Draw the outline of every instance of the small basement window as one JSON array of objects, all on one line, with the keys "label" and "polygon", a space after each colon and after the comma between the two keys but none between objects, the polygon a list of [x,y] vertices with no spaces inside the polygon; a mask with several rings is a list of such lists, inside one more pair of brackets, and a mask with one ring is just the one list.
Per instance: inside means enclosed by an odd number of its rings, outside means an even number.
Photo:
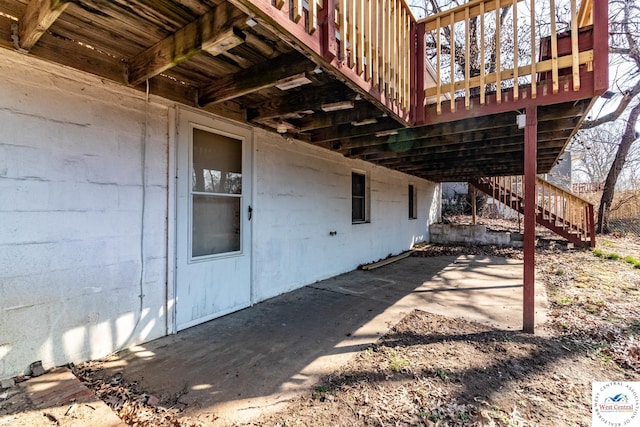
[{"label": "small basement window", "polygon": [[412,184],[408,184],[408,219],[417,219],[417,194],[415,186]]},{"label": "small basement window", "polygon": [[366,191],[366,175],[361,173],[352,172],[352,223],[363,223],[367,221],[367,211],[366,207],[367,202]]}]

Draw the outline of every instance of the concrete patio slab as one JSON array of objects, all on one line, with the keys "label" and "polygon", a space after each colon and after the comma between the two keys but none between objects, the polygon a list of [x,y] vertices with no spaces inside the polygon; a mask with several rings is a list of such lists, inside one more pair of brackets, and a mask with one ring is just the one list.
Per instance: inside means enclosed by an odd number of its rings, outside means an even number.
[{"label": "concrete patio slab", "polygon": [[0,400],[0,409],[4,408],[10,413],[0,417],[0,426],[26,427],[62,425],[68,427],[127,427],[125,423],[101,400],[67,368],[58,367],[43,375],[29,379],[16,385],[14,390],[9,390],[13,396],[5,401]]},{"label": "concrete patio slab", "polygon": [[[188,406],[184,415],[218,425],[259,419],[260,415],[278,410],[291,399],[310,389],[323,376],[332,372],[344,364],[359,350],[374,342],[405,315],[415,309],[485,323],[501,329],[522,329],[522,262],[498,257],[478,256],[444,256],[429,258],[411,257],[371,271],[355,271],[322,281],[238,312],[122,352],[117,360],[107,363],[108,373],[121,372],[127,381],[138,381],[140,388],[165,400],[180,395],[179,402]],[[538,323],[544,321],[546,313],[546,298],[543,287],[538,286],[536,311]]]}]

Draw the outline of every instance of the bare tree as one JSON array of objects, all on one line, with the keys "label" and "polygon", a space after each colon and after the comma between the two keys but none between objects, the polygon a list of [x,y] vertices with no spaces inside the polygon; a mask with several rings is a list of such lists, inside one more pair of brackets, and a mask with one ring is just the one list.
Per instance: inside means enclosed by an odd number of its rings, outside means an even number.
[{"label": "bare tree", "polygon": [[611,64],[617,67],[613,85],[620,96],[614,97],[617,102],[608,113],[599,115],[595,118],[584,123],[582,129],[590,129],[622,118],[626,119],[625,130],[618,145],[617,151],[606,178],[603,193],[598,211],[597,232],[602,233],[609,233],[609,217],[617,183],[633,144],[638,138],[636,127],[640,111],[640,7],[634,0],[610,0],[610,46]]}]

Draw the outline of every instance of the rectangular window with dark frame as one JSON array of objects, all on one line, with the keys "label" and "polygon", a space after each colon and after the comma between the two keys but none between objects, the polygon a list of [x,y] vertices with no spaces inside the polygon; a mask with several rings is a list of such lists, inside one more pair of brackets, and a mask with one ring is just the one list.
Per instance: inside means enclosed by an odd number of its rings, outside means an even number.
[{"label": "rectangular window with dark frame", "polygon": [[363,174],[352,172],[352,223],[359,223],[366,222],[366,176]]},{"label": "rectangular window with dark frame", "polygon": [[414,185],[409,183],[408,188],[408,218],[411,219],[416,219],[417,217],[416,191]]}]

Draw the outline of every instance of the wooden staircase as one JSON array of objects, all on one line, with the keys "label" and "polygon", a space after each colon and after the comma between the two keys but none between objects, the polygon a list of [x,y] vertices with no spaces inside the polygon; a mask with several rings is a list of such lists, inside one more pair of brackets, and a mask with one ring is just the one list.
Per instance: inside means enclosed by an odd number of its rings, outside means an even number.
[{"label": "wooden staircase", "polygon": [[[536,176],[536,222],[568,240],[576,246],[586,246],[595,247],[595,235],[594,206],[587,201]],[[481,191],[520,213],[524,215],[524,176],[508,176],[506,177],[484,177],[470,183]]]}]

